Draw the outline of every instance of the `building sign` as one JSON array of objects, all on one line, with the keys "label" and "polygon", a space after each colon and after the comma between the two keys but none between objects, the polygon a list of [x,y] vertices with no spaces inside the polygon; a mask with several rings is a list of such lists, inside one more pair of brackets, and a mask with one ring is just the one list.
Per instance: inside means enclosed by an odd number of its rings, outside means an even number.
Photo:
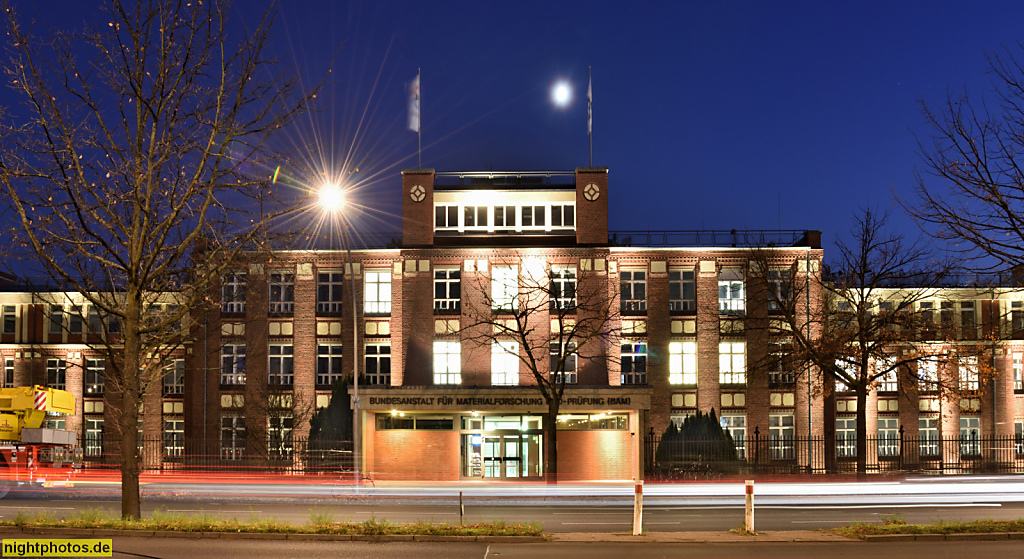
[{"label": "building sign", "polygon": [[[449,389],[401,387],[388,389],[366,388],[360,390],[361,408],[367,411],[398,409],[404,411],[531,411],[537,413],[545,411],[548,407],[545,399],[534,390],[482,389],[455,391]],[[577,391],[566,391],[559,411],[601,411],[650,409],[650,389],[629,388],[625,389],[584,389]]]}]

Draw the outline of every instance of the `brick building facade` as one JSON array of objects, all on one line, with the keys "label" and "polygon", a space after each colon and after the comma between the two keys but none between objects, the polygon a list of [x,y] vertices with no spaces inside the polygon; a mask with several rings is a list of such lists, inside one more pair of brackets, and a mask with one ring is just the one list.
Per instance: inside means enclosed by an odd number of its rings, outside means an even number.
[{"label": "brick building facade", "polygon": [[[232,271],[211,292],[221,305],[191,315],[192,340],[168,365],[163,390],[150,390],[143,407],[143,436],[164,439],[164,457],[196,452],[211,453],[228,462],[308,436],[311,412],[328,404],[332,384],[360,366],[358,451],[364,471],[377,478],[441,480],[536,478],[543,476],[545,403],[529,370],[507,355],[521,356],[525,348],[501,340],[480,344],[470,312],[538,270],[554,286],[546,296],[571,299],[586,288],[609,294],[616,310],[607,323],[608,334],[580,346],[558,418],[559,477],[563,479],[629,479],[640,467],[643,437],[697,411],[714,410],[738,441],[756,434],[784,442],[801,436],[848,435],[855,404],[843,390],[832,391],[794,370],[754,371],[752,364],[763,362],[771,346],[765,325],[772,320],[767,293],[748,279],[751,248],[767,238],[745,232],[608,233],[608,169],[587,167],[564,173],[437,173],[428,169],[407,170],[402,174],[403,231],[397,247],[344,250],[285,250]],[[103,451],[94,447],[115,402],[101,390],[102,368],[83,338],[90,312],[72,296],[12,291],[0,294],[5,385],[62,384],[78,398],[78,413],[66,419],[66,428],[80,430],[88,454]],[[949,437],[971,428],[993,435],[1021,435],[1024,425],[1021,377],[1024,341],[991,341],[993,376],[969,398],[948,401],[881,383],[868,395],[868,436],[884,436],[892,430],[932,430]],[[981,340],[990,331],[1024,329],[1024,289],[946,289],[930,300],[936,313],[949,312],[964,340]],[[773,232],[773,266],[808,284],[806,313],[817,312],[822,255],[820,231]],[[558,332],[547,316],[530,317],[532,334],[546,341]],[[910,387],[918,382],[913,370],[893,382]],[[206,441],[206,447],[184,448],[189,439]],[[548,355],[535,355],[543,370]]]}]

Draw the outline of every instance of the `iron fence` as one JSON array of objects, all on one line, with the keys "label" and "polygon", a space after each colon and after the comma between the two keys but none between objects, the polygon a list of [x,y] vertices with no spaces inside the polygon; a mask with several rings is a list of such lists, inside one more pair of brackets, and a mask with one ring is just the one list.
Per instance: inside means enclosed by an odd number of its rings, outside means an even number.
[{"label": "iron fence", "polygon": [[[324,440],[295,437],[237,437],[229,440],[188,438],[170,435],[165,437],[146,437],[139,440],[137,451],[142,472],[165,471],[208,471],[250,473],[341,473],[354,471],[353,442],[343,440]],[[83,446],[82,467],[90,469],[119,468],[122,457],[120,439],[107,435],[99,439],[87,437]]]},{"label": "iron fence", "polygon": [[[849,438],[800,437],[783,439],[756,436],[735,439],[731,448],[720,440],[674,440],[662,441],[660,436],[650,432],[645,439],[645,473],[653,478],[674,479],[717,477],[735,474],[785,474],[800,473],[817,474],[857,472],[857,442]],[[1024,437],[1014,436],[949,438],[896,436],[892,437],[874,437],[866,439],[865,473],[886,473],[909,472],[955,474],[992,473],[1024,473]]]}]

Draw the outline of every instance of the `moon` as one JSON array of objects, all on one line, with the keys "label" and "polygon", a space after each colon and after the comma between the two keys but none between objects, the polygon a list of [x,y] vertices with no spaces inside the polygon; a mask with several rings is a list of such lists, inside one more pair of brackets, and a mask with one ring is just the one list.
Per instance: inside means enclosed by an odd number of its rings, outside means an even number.
[{"label": "moon", "polygon": [[572,89],[570,84],[564,80],[556,83],[552,89],[551,96],[552,100],[556,106],[563,107],[568,105],[572,96]]}]

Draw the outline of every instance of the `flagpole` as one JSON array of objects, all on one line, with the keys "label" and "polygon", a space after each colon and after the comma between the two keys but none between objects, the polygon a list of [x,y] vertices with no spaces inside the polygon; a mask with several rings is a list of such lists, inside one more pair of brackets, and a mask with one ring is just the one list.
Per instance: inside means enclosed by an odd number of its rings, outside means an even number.
[{"label": "flagpole", "polygon": [[[417,168],[421,168],[421,156],[422,134],[422,121],[420,117],[417,133],[418,133],[417,160]],[[418,68],[417,81],[418,87],[420,84],[421,72],[421,68]],[[421,112],[421,97],[418,90],[417,95],[420,98],[419,100],[420,104],[420,110]]]},{"label": "flagpole", "polygon": [[588,66],[588,128],[589,150],[589,166],[593,167],[593,155],[592,132],[592,71],[590,66]]}]

